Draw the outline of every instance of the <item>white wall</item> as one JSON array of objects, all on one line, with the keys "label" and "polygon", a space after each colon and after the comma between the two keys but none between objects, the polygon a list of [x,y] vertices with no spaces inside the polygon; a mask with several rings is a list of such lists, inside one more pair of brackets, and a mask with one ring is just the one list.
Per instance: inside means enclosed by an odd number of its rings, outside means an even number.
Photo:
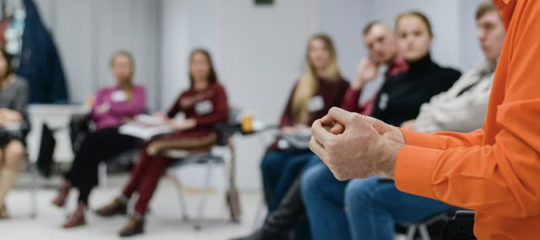
[{"label": "white wall", "polygon": [[463,69],[467,69],[478,63],[480,60],[484,59],[484,57],[477,39],[477,31],[475,17],[476,11],[478,6],[483,0],[469,0],[467,1],[458,1],[459,5],[458,9],[459,13],[459,34],[460,38],[458,51],[460,55],[459,64]]},{"label": "white wall", "polygon": [[161,7],[161,19],[162,24],[161,29],[161,66],[160,97],[160,110],[166,110],[169,105],[179,93],[179,89],[183,89],[190,85],[187,84],[188,78],[186,74],[187,68],[187,52],[189,51],[187,30],[188,28],[188,17],[187,19],[188,10],[186,1],[168,0],[163,0]]},{"label": "white wall", "polygon": [[112,54],[121,49],[127,50],[133,53],[136,63],[135,82],[146,85],[149,105],[152,109],[158,105],[156,84],[159,79],[159,51],[160,23],[159,12],[160,1],[134,0],[40,0],[35,0],[45,24],[51,32],[57,44],[67,78],[71,101],[82,102],[88,97],[93,96],[98,87],[114,85],[114,78],[110,72],[109,61]]},{"label": "white wall", "polygon": [[[274,6],[254,6],[252,0],[241,0],[222,3],[222,11],[220,24],[221,38],[220,44],[221,58],[220,73],[227,87],[232,102],[253,113],[257,118],[270,123],[278,123],[283,108],[293,85],[304,69],[305,46],[310,35],[316,32],[317,28],[316,10],[316,2],[312,0],[276,0]],[[265,149],[258,136],[245,138],[237,138],[238,182],[242,187],[260,188],[260,162]]]}]

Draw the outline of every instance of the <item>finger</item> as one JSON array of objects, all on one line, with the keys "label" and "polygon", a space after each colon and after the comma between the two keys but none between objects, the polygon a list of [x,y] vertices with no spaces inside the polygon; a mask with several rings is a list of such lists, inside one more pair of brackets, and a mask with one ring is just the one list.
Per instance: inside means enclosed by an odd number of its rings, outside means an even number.
[{"label": "finger", "polygon": [[331,126],[336,122],[336,120],[332,118],[333,117],[328,114],[324,116],[320,119],[322,125]]},{"label": "finger", "polygon": [[322,124],[320,120],[316,120],[313,124],[311,129],[311,133],[314,138],[324,147],[325,142],[329,141],[327,140],[333,137],[334,135],[326,130]]},{"label": "finger", "polygon": [[351,117],[346,115],[351,115],[351,113],[342,109],[336,107],[332,107],[329,111],[327,115],[326,115],[320,119],[323,125],[333,125],[336,121],[341,123],[343,125],[346,120],[350,118]]},{"label": "finger", "polygon": [[332,119],[337,122],[338,122],[344,126],[345,128],[350,121],[353,115],[353,113],[347,111],[337,107],[332,107],[329,111],[327,115],[330,118],[328,119]]},{"label": "finger", "polygon": [[343,125],[337,122],[336,121],[330,130],[330,132],[337,135],[338,134],[340,134],[344,132],[345,128]]},{"label": "finger", "polygon": [[318,158],[324,159],[324,156],[326,156],[326,152],[324,148],[316,139],[312,137],[309,144],[309,147],[312,152],[318,156],[320,157]]}]

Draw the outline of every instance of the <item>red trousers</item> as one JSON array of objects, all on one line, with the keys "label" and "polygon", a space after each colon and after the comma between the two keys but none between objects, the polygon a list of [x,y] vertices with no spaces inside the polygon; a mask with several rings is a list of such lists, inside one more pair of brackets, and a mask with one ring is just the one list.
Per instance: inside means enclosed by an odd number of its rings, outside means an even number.
[{"label": "red trousers", "polygon": [[[130,180],[122,192],[125,197],[130,198],[134,192],[138,192],[139,196],[138,200],[135,206],[135,210],[138,214],[145,215],[147,207],[159,182],[160,178],[166,170],[169,164],[174,160],[166,157],[161,154],[164,150],[173,149],[182,149],[195,151],[199,152],[205,150],[209,150],[211,146],[215,143],[215,134],[206,132],[193,132],[177,132],[161,136],[144,143],[143,148],[140,155],[140,159],[134,167]],[[158,154],[152,155],[148,153],[148,147],[156,144],[162,146]]]}]

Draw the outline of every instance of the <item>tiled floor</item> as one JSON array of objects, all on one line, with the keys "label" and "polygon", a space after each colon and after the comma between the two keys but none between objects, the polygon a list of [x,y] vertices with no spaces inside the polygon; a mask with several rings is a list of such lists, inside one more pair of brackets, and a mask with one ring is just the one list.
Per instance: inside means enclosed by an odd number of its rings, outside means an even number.
[{"label": "tiled floor", "polygon": [[[232,223],[227,220],[223,197],[216,194],[209,199],[202,231],[194,231],[192,223],[182,221],[177,193],[173,186],[172,182],[163,179],[150,206],[151,212],[147,219],[146,234],[131,239],[176,239],[187,240],[191,239],[222,240],[249,233],[260,220],[255,221],[255,215],[260,206],[261,198],[258,192],[242,193],[241,197],[244,214],[240,223]],[[8,207],[13,219],[5,221],[0,221],[0,239],[53,239],[57,240],[66,239],[73,240],[98,239],[102,240],[111,239],[118,239],[117,233],[124,223],[126,217],[117,217],[110,219],[102,219],[91,212],[87,214],[88,225],[77,229],[69,230],[64,230],[60,227],[68,212],[57,208],[49,204],[55,193],[55,186],[58,182],[58,178],[51,182],[41,183],[38,193],[38,217],[34,219],[30,218],[30,190],[20,180],[17,188],[11,192],[8,198]],[[110,186],[106,188],[101,187],[96,189],[91,196],[91,207],[96,207],[112,199],[126,180],[126,176],[110,177]],[[190,214],[194,215],[200,196],[195,194],[186,194],[187,202]],[[73,209],[76,192],[72,192],[69,208]]]}]

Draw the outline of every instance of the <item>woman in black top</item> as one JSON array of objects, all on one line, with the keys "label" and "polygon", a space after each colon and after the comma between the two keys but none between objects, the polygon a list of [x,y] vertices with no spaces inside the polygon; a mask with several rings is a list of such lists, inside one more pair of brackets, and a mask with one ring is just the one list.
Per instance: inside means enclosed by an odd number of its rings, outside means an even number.
[{"label": "woman in black top", "polygon": [[453,84],[461,75],[459,71],[449,68],[442,67],[432,61],[429,51],[433,37],[431,26],[427,18],[421,13],[412,11],[403,14],[398,17],[396,21],[396,31],[399,51],[409,64],[409,70],[404,73],[388,78],[379,92],[372,116],[394,126],[400,126],[404,121],[417,117],[421,104],[429,101],[431,97],[450,88]]}]

